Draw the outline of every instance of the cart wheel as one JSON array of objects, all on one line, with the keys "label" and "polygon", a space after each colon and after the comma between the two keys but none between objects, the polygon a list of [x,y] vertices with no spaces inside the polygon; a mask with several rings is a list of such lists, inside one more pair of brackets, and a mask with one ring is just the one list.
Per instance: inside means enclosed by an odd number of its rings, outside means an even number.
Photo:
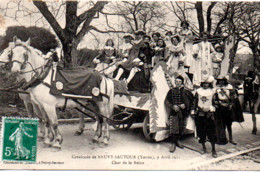
[{"label": "cart wheel", "polygon": [[[131,127],[134,122],[134,118],[132,116],[131,119],[128,120],[123,123],[117,123],[119,124],[114,123],[110,124],[114,127],[113,128],[120,130],[118,129],[123,130],[127,130]],[[128,113],[129,112],[121,112],[121,113],[111,117],[113,118],[111,119],[115,120],[122,119],[124,117],[126,117],[132,114]]]},{"label": "cart wheel", "polygon": [[145,137],[147,140],[147,141],[151,142],[155,142],[153,135],[154,137],[154,133],[150,133],[150,125],[149,118],[149,114],[147,114],[144,119],[143,126],[143,133]]}]

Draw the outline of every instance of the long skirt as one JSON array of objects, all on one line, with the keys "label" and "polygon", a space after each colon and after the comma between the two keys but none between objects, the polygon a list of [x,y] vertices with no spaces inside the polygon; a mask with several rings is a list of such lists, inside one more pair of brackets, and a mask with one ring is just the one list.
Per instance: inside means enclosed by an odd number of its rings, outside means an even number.
[{"label": "long skirt", "polygon": [[227,126],[231,126],[233,121],[232,116],[232,110],[229,110],[228,107],[226,107],[220,106],[220,107],[216,109],[216,113],[215,117],[216,121],[217,141],[217,144],[222,145],[224,145],[228,143],[228,141],[226,135],[226,128]]},{"label": "long skirt", "polygon": [[209,114],[204,113],[204,116],[195,115],[195,123],[196,127],[197,135],[199,138],[199,143],[205,143],[207,137],[211,143],[215,143],[216,141],[216,130],[214,118],[214,114],[213,113]]}]

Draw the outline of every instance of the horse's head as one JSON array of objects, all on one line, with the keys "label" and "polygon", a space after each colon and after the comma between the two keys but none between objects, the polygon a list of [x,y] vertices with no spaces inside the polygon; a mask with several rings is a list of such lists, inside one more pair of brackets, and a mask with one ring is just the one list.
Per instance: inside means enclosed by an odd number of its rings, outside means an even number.
[{"label": "horse's head", "polygon": [[28,60],[28,54],[30,51],[30,49],[28,48],[30,44],[30,39],[27,40],[29,41],[23,42],[14,37],[13,42],[9,43],[9,45],[3,52],[0,57],[0,60],[5,62],[8,64],[8,68],[12,71],[10,72],[21,72],[26,66],[26,64]]},{"label": "horse's head", "polygon": [[14,43],[12,42],[10,42],[8,46],[8,47],[1,51],[0,56],[0,67],[6,69],[8,69],[10,66],[10,57],[12,56],[11,51],[13,47],[14,49]]}]

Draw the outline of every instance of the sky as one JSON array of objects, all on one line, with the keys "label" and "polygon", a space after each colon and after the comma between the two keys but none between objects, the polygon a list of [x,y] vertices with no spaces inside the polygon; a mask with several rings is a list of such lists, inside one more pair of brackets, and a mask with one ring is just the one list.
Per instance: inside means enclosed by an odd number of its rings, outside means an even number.
[{"label": "sky", "polygon": [[[13,3],[9,1],[0,0],[0,7],[1,9],[9,8],[6,13],[2,10],[0,12],[0,35],[4,34],[7,27],[12,26],[24,26],[28,27],[31,26],[35,26],[35,22],[38,27],[44,27],[48,29],[52,30],[50,26],[45,19],[38,20],[41,16],[41,14],[33,13],[33,15],[29,15],[25,17],[19,17],[15,20],[14,16],[21,16],[25,14],[22,12],[16,12],[17,7],[17,3]],[[90,48],[94,49],[97,48],[97,43],[93,35],[89,33],[84,38],[80,44],[78,48]],[[101,39],[99,46],[104,46],[105,40],[109,38],[113,38],[115,42],[116,46],[121,45],[121,40],[116,36],[119,34],[103,34],[95,32],[92,32],[97,38]],[[34,6],[32,2],[26,0],[22,2],[22,9],[29,10],[34,12],[38,12],[38,9]],[[93,25],[103,30],[107,27],[104,26],[105,19],[101,14],[98,19],[93,20]],[[60,9],[57,15],[58,21],[61,26],[64,27],[65,23],[64,13],[64,9]],[[245,45],[241,44],[237,53],[242,53],[244,54],[251,53],[251,50],[247,47]],[[167,24],[172,25],[176,25],[176,19],[170,12],[168,16],[169,19]],[[121,19],[118,17],[112,16],[114,17],[109,17],[109,22],[114,23],[120,22]],[[78,14],[85,10],[83,8],[88,9],[88,5],[86,2],[82,2],[79,6],[83,6],[82,10],[78,10]],[[118,27],[115,24],[114,27]],[[12,17],[5,17],[10,16]]]}]

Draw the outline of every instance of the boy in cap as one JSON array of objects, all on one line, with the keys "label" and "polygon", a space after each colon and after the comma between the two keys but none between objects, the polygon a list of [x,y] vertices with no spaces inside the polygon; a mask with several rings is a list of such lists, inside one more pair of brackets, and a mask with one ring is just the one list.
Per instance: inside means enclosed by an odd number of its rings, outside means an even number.
[{"label": "boy in cap", "polygon": [[192,112],[191,113],[193,117],[194,115],[197,134],[199,138],[199,143],[203,144],[202,145],[202,152],[200,153],[204,154],[207,152],[205,142],[206,142],[206,138],[208,138],[211,144],[212,150],[212,156],[216,159],[217,155],[215,148],[216,138],[216,130],[214,118],[215,107],[213,105],[213,97],[215,93],[213,89],[213,84],[214,78],[213,76],[209,76],[205,81],[201,82],[201,86],[200,88],[196,90],[195,96],[194,105]]},{"label": "boy in cap", "polygon": [[183,133],[185,128],[184,121],[188,116],[190,113],[193,101],[193,96],[191,92],[185,89],[184,89],[183,85],[184,79],[182,76],[177,76],[175,80],[175,88],[171,83],[171,81],[167,81],[169,85],[170,89],[168,93],[167,94],[165,101],[165,105],[168,109],[170,111],[169,114],[170,135],[171,136],[172,144],[170,150],[171,154],[172,153],[176,150],[176,146],[177,146],[182,149],[183,149],[183,147],[179,141],[179,140]]}]

